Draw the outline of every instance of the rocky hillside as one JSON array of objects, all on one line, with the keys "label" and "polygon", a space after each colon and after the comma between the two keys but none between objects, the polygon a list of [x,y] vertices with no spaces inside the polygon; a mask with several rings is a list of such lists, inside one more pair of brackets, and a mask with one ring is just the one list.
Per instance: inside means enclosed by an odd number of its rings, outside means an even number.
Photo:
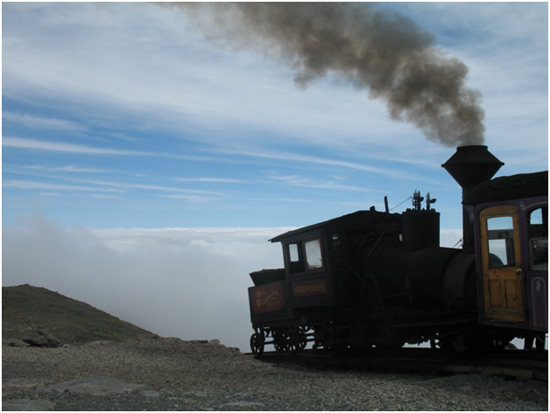
[{"label": "rocky hillside", "polygon": [[39,330],[46,331],[52,334],[63,344],[77,345],[98,340],[104,340],[121,341],[155,335],[150,332],[121,320],[83,302],[72,299],[44,288],[34,287],[26,284],[13,287],[2,287],[2,327],[3,339],[23,339],[31,330]]}]

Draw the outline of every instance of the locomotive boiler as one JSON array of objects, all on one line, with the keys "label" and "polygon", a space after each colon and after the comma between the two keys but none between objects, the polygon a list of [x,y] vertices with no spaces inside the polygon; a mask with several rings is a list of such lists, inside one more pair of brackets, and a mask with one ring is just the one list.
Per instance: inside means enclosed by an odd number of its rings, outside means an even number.
[{"label": "locomotive boiler", "polygon": [[252,352],[261,355],[266,345],[273,345],[275,350],[294,354],[308,345],[333,353],[355,349],[362,351],[399,348],[406,344],[429,343],[438,357],[447,358],[505,347],[513,338],[536,339],[540,348],[547,331],[547,172],[520,175],[491,179],[503,164],[483,146],[463,146],[443,166],[460,185],[463,192],[463,245],[461,249],[439,247],[439,214],[431,205],[436,201],[415,191],[412,208],[399,214],[386,211],[364,210],[284,233],[269,241],[282,243],[284,268],[257,271],[250,274],[255,286],[249,288],[250,313],[254,332],[250,340]]}]

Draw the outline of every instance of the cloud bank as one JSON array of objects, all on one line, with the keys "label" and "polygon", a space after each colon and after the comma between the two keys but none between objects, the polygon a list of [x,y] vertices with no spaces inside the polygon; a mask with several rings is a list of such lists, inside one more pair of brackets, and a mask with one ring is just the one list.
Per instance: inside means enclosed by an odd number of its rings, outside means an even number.
[{"label": "cloud bank", "polygon": [[92,229],[61,226],[37,214],[20,220],[16,226],[3,228],[3,286],[12,286],[26,283],[50,289],[93,306],[162,336],[175,336],[184,339],[220,339],[225,345],[238,347],[248,352],[248,339],[251,333],[248,305],[247,290],[251,283],[248,273],[263,267],[280,267],[282,263],[280,247],[266,241],[289,228],[257,229]]},{"label": "cloud bank", "polygon": [[[39,215],[22,217],[15,226],[3,228],[3,286],[26,284],[43,287],[84,302],[162,336],[179,337],[186,340],[218,338],[223,344],[240,348],[244,352],[249,351],[248,341],[252,331],[250,322],[247,290],[252,284],[248,273],[264,268],[280,268],[283,264],[280,244],[271,244],[267,240],[292,228],[230,228],[94,229],[78,227],[64,227]],[[442,231],[442,245],[453,246],[460,238],[460,230]]]}]

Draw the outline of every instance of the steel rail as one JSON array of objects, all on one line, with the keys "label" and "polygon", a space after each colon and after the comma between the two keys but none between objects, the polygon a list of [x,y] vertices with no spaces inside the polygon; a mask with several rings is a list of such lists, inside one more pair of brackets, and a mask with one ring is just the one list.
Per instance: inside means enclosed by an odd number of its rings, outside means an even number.
[{"label": "steel rail", "polygon": [[547,351],[505,350],[493,353],[471,360],[459,360],[443,361],[434,359],[430,349],[420,348],[408,348],[395,352],[380,352],[373,355],[350,355],[332,356],[324,354],[318,351],[306,350],[296,355],[290,355],[273,352],[267,352],[257,359],[270,363],[289,363],[300,364],[318,368],[339,368],[380,371],[398,373],[435,374],[451,374],[478,373],[486,375],[495,375],[513,378],[548,380],[548,356]]}]

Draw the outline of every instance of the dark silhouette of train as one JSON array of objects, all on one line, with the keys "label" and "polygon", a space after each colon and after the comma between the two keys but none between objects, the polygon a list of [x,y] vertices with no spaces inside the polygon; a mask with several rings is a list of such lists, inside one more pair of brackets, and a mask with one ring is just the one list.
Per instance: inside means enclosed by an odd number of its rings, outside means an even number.
[{"label": "dark silhouette of train", "polygon": [[526,347],[544,348],[547,329],[548,233],[548,171],[491,179],[503,164],[483,146],[461,146],[443,166],[463,189],[463,236],[462,249],[439,247],[439,213],[432,208],[433,199],[426,197],[426,203],[417,191],[413,199],[413,207],[400,214],[388,212],[387,201],[385,211],[368,210],[356,212],[285,233],[269,241],[282,243],[285,268],[264,270],[250,273],[255,286],[248,288],[252,326],[255,331],[250,340],[252,353],[262,354],[266,345],[273,345],[275,350],[293,354],[312,343],[313,348],[321,348],[333,354],[354,349],[361,351],[397,349],[406,344],[429,343],[438,357],[446,359],[504,347],[515,338],[525,338]]}]

